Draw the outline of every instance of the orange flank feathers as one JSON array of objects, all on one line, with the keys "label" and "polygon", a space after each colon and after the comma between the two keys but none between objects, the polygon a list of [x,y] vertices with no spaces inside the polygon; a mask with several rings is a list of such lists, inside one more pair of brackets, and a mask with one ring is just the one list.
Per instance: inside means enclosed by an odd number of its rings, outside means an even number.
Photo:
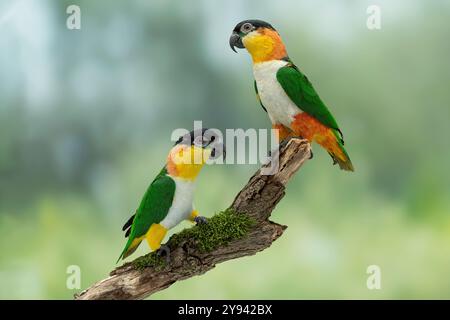
[{"label": "orange flank feathers", "polygon": [[324,125],[316,119],[305,112],[296,115],[294,120],[291,124],[291,129],[297,134],[310,142],[314,141],[326,149],[336,163],[338,163],[341,169],[349,171],[354,171],[354,169],[350,159],[341,142],[334,130]]},{"label": "orange flank feathers", "polygon": [[272,129],[276,130],[276,133],[275,133],[278,143],[284,140],[289,137],[293,137],[297,135],[290,129],[281,124],[273,124],[272,127]]}]

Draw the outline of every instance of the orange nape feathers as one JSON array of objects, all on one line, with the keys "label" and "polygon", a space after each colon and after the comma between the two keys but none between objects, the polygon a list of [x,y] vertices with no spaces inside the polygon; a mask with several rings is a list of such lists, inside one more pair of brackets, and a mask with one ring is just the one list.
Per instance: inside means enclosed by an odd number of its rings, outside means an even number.
[{"label": "orange nape feathers", "polygon": [[343,170],[354,171],[353,166],[344,148],[339,139],[335,134],[334,130],[324,125],[319,121],[305,112],[297,114],[291,124],[291,128],[297,135],[306,139],[310,142],[315,141],[325,149],[339,165]]},{"label": "orange nape feathers", "polygon": [[284,44],[280,36],[277,31],[267,28],[261,27],[256,30],[250,33],[243,38],[242,41],[247,50],[250,54],[254,63],[257,63],[274,60],[280,60],[287,57],[287,52]]}]

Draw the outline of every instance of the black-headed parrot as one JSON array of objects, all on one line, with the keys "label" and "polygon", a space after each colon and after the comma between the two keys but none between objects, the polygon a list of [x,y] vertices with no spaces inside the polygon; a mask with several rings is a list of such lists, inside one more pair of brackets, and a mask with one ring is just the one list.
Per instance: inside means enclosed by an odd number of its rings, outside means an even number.
[{"label": "black-headed parrot", "polygon": [[174,227],[184,220],[188,220],[198,223],[206,223],[206,218],[199,215],[198,211],[194,209],[193,202],[197,176],[208,159],[215,159],[225,154],[223,144],[217,139],[218,135],[212,130],[206,129],[192,131],[181,137],[169,152],[166,164],[147,189],[135,214],[122,226],[128,240],[118,260],[124,259],[133,253],[145,238],[151,250],[158,250],[169,255],[170,251],[168,247],[160,245],[168,230]]},{"label": "black-headed parrot", "polygon": [[254,84],[258,100],[268,115],[272,123],[272,127],[277,130],[279,142],[295,135],[306,139],[310,142],[315,141],[325,149],[333,159],[333,164],[337,163],[342,170],[354,171],[353,165],[344,147],[343,135],[335,119],[321,99],[306,76],[294,65],[288,55],[284,44],[279,34],[269,23],[259,20],[245,20],[236,25],[229,40],[229,43],[234,52],[236,47],[247,50],[251,56],[253,63]]}]

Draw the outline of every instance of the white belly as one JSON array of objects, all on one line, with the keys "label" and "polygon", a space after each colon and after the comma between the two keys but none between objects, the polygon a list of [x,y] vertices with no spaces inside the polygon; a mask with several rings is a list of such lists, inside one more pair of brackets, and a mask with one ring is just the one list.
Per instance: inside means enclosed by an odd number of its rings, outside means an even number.
[{"label": "white belly", "polygon": [[294,118],[295,115],[302,112],[291,100],[287,95],[276,78],[276,74],[279,69],[287,64],[287,61],[278,60],[265,62],[254,64],[253,69],[254,77],[256,81],[258,92],[262,103],[267,110],[270,120],[274,123],[280,123],[287,127],[289,127]]},{"label": "white belly", "polygon": [[172,205],[166,217],[160,222],[165,228],[170,229],[174,227],[184,220],[189,218],[193,209],[193,202],[195,186],[195,182],[177,178],[173,178],[176,184],[176,188]]}]

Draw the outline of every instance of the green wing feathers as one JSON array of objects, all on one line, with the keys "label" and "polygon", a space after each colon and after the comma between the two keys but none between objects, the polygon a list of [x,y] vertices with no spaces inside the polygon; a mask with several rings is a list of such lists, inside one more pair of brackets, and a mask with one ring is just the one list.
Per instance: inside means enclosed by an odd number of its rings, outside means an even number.
[{"label": "green wing feathers", "polygon": [[291,100],[302,110],[315,118],[325,125],[340,132],[338,124],[328,109],[322,101],[306,76],[301,73],[295,65],[289,63],[288,65],[279,69],[277,73],[277,80]]},{"label": "green wing feathers", "polygon": [[336,156],[332,150],[328,150],[335,163],[339,165],[341,169],[349,171],[354,171],[354,169],[350,159],[343,145],[344,145],[343,135],[335,119],[318,95],[306,76],[302,74],[300,70],[290,62],[286,66],[279,69],[276,76],[279,83],[288,96],[297,106],[300,109],[316,119],[325,126],[331,128],[336,138],[336,142],[335,147],[341,150],[341,154],[342,158]]},{"label": "green wing feathers", "polygon": [[338,147],[344,156],[342,159],[333,154],[329,153],[333,159],[334,163],[336,163],[339,165],[340,169],[347,171],[354,171],[354,168],[351,160],[344,146],[344,142],[341,138],[342,134],[339,132],[333,129],[333,132],[336,138],[336,143]]},{"label": "green wing feathers", "polygon": [[174,181],[167,173],[165,167],[158,175],[151,184],[144,195],[136,214],[125,224],[123,229],[129,236],[127,243],[120,256],[118,261],[122,258],[124,259],[135,251],[141,241],[133,243],[133,241],[140,238],[145,235],[152,224],[161,222],[166,216],[172,204],[176,186]]}]

